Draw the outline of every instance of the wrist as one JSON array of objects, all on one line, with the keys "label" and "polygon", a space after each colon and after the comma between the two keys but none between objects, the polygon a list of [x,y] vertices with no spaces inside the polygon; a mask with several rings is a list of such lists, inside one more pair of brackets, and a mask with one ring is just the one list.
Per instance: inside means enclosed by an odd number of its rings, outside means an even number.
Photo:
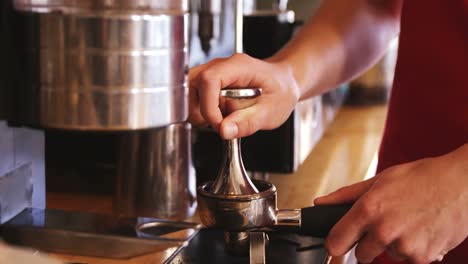
[{"label": "wrist", "polygon": [[274,67],[277,67],[279,72],[283,75],[285,79],[285,83],[287,84],[287,88],[290,92],[291,96],[294,98],[295,102],[296,103],[302,99],[302,90],[296,75],[295,71],[295,67],[287,60],[277,60],[279,61],[272,62],[270,62],[276,66]]},{"label": "wrist", "polygon": [[289,78],[290,87],[293,91],[298,101],[302,100],[307,98],[309,93],[306,88],[309,87],[304,77],[304,65],[297,65],[296,60],[290,56],[283,54],[279,54],[279,56],[275,55],[265,60],[276,65],[280,70],[282,72]]}]

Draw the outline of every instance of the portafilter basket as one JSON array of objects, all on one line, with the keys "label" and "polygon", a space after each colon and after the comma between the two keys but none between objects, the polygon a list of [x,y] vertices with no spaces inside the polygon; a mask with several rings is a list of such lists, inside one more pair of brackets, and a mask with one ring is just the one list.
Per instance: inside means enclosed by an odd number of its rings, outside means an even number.
[{"label": "portafilter basket", "polygon": [[254,180],[252,182],[257,188],[259,192],[254,194],[236,195],[228,195],[214,194],[211,190],[212,186],[212,182],[208,182],[198,188],[198,207],[201,221],[207,227],[216,228],[232,232],[238,232],[256,229],[260,227],[271,226],[276,224],[277,213],[276,198],[277,193],[274,185],[266,181]]}]

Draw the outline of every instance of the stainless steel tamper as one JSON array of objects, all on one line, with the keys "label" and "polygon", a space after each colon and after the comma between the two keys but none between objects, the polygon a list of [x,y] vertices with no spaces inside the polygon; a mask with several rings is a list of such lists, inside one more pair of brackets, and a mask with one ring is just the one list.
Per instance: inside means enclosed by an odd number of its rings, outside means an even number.
[{"label": "stainless steel tamper", "polygon": [[[259,193],[257,188],[250,179],[243,165],[241,150],[241,138],[235,138],[233,139],[224,141],[224,151],[221,166],[218,174],[211,186],[211,193],[216,196],[221,197],[235,197],[241,195],[254,195]],[[247,108],[255,104],[257,97],[261,95],[261,89],[257,88],[244,88],[240,89],[223,89],[220,94],[221,98],[220,102],[222,106],[223,115],[226,116],[235,111]],[[238,255],[245,254],[249,245],[249,234],[246,232],[226,232],[225,235],[226,248],[230,253]]]},{"label": "stainless steel tamper", "polygon": [[[221,168],[216,179],[214,180],[211,191],[213,194],[220,195],[246,195],[258,193],[258,190],[248,176],[243,164],[241,152],[240,138],[236,138],[230,140],[224,141],[225,148],[222,161]],[[255,104],[256,98],[261,95],[261,89],[257,88],[246,88],[242,89],[226,89],[221,91],[223,113],[225,116],[235,111],[244,109]]]}]

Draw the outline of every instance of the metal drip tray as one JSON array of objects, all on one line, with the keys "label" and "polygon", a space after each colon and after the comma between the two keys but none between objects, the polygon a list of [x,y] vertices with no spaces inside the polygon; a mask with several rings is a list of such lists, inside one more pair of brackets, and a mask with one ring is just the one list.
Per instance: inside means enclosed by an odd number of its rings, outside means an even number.
[{"label": "metal drip tray", "polygon": [[35,248],[43,251],[88,256],[112,258],[130,258],[145,254],[151,253],[174,247],[182,247],[195,236],[200,227],[197,223],[173,222],[159,219],[145,218],[120,218],[86,213],[54,210],[27,209],[5,224],[0,227],[0,236],[7,242],[14,244]]},{"label": "metal drip tray", "polygon": [[[301,263],[322,264],[326,262],[328,256],[326,251],[323,246],[323,240],[314,237],[300,236],[295,234],[276,232],[268,232],[269,241],[266,250],[266,264],[291,263],[289,264]],[[202,229],[190,242],[187,247],[182,248],[179,252],[166,262],[166,264],[213,264],[217,263],[232,264],[249,264],[249,256],[233,256],[228,254],[225,248],[224,233],[222,230],[216,230]]]}]

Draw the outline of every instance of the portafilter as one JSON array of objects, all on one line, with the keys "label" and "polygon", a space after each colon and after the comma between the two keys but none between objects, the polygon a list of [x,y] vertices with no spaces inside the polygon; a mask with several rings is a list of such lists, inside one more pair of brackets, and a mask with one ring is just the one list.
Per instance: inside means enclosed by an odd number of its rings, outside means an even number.
[{"label": "portafilter", "polygon": [[[205,183],[198,188],[198,205],[201,222],[208,228],[218,228],[228,232],[243,232],[266,229],[278,229],[292,231],[317,237],[326,237],[331,229],[352,206],[348,204],[315,206],[299,209],[277,209],[277,194],[276,187],[269,182],[257,180],[251,181],[246,172],[242,162],[240,144],[240,139],[234,139],[225,142],[225,150],[222,164],[217,177],[214,181]],[[241,89],[225,89],[221,91],[220,105],[224,115],[252,106],[261,94],[261,88],[243,88]]]}]

